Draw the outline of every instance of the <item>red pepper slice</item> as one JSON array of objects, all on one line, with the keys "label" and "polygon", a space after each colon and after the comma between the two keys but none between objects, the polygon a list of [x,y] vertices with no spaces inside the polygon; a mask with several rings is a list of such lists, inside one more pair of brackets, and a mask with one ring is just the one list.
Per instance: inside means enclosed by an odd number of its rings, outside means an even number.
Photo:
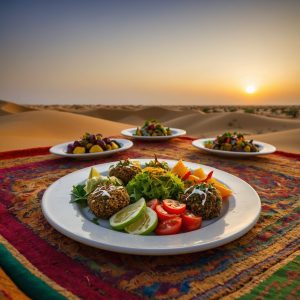
[{"label": "red pepper slice", "polygon": [[212,179],[213,173],[213,171],[209,172],[209,173],[206,178],[200,181],[201,182],[207,182],[211,177]]},{"label": "red pepper slice", "polygon": [[187,178],[191,175],[191,171],[189,171],[183,176],[182,180],[185,181],[183,180],[189,179]]}]

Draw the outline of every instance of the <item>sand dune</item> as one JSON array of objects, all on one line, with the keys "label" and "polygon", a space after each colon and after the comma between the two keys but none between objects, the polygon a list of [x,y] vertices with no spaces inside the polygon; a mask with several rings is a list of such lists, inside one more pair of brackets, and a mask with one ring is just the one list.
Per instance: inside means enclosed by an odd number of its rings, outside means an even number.
[{"label": "sand dune", "polygon": [[0,151],[40,146],[52,145],[63,142],[78,139],[84,132],[101,133],[107,136],[114,135],[120,135],[120,130],[130,127],[142,125],[145,120],[155,118],[167,125],[173,127],[186,129],[188,134],[195,137],[211,137],[226,131],[237,131],[245,133],[258,140],[273,144],[280,150],[300,153],[300,120],[267,117],[260,115],[238,112],[201,113],[193,109],[156,107],[141,107],[133,109],[128,107],[106,108],[87,106],[85,110],[73,109],[77,113],[63,112],[65,106],[54,106],[60,111],[48,110],[41,110],[29,111],[27,107],[4,101],[0,101]]},{"label": "sand dune", "polygon": [[32,111],[33,109],[17,104],[10,102],[2,100],[0,100],[0,115],[4,115],[9,114],[19,113],[27,111]]},{"label": "sand dune", "polygon": [[100,133],[106,136],[118,135],[122,129],[128,128],[129,124],[123,124],[105,120],[70,113],[53,111],[33,111],[29,112],[17,113],[12,115],[0,116],[0,123],[1,130],[0,141],[0,151],[27,148],[38,146],[47,146],[56,144],[77,139],[85,132]]},{"label": "sand dune", "polygon": [[145,108],[138,110],[114,109],[100,109],[85,111],[84,114],[95,117],[114,121],[124,123],[129,123],[137,126],[142,124],[145,120],[154,118],[160,120],[161,122],[165,122],[182,116],[195,114],[191,111],[189,112],[183,111],[179,111],[167,109],[160,107],[148,107],[150,108]]},{"label": "sand dune", "polygon": [[219,134],[225,131],[238,131],[247,134],[258,134],[268,132],[272,132],[289,129],[300,128],[300,120],[279,119],[262,116],[251,114],[247,114],[239,112],[234,112],[232,113],[221,113],[209,114],[200,116],[196,114],[168,121],[167,123],[169,126],[181,128],[183,127],[187,128],[188,134],[195,136],[204,137]]},{"label": "sand dune", "polygon": [[252,135],[248,137],[251,138],[271,144],[275,146],[276,146],[277,150],[296,153],[300,153],[300,128],[296,128],[298,129],[286,130],[277,132],[269,133],[258,135]]},{"label": "sand dune", "polygon": [[190,110],[175,110],[158,107],[151,107],[133,111],[124,109],[99,109],[84,111],[83,114],[112,121],[131,124],[135,126],[141,126],[145,120],[154,118],[169,126],[179,128],[185,128],[188,134],[196,136],[205,136],[217,134],[225,130],[228,131],[236,130],[251,134],[256,134],[296,128],[300,128],[300,120],[282,119],[240,112],[228,112],[212,113],[206,114],[202,112],[197,112]]}]

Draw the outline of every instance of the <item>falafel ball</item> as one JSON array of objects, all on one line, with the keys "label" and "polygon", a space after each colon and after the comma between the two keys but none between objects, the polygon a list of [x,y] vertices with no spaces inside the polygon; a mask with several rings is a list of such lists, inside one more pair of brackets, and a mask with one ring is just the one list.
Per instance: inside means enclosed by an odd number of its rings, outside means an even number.
[{"label": "falafel ball", "polygon": [[128,182],[139,173],[141,172],[141,167],[128,160],[124,160],[126,161],[121,161],[115,166],[111,168],[109,172],[109,176],[114,176],[118,178],[122,181],[124,185],[127,185]]},{"label": "falafel ball", "polygon": [[92,212],[98,217],[105,219],[107,219],[117,212],[130,203],[130,198],[125,188],[122,186],[107,185],[105,186],[98,186],[93,192],[88,195],[88,205]]},{"label": "falafel ball", "polygon": [[220,193],[213,185],[205,183],[200,184],[196,185],[187,188],[183,195],[181,195],[180,201],[186,204],[187,208],[193,212],[196,215],[201,216],[205,220],[211,219],[219,216],[221,212],[222,206],[222,198]]}]

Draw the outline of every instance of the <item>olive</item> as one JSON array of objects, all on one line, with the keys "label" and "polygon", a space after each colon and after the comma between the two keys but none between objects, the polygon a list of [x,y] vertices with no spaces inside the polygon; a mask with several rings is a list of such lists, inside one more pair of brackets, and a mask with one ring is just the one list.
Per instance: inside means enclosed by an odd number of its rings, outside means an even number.
[{"label": "olive", "polygon": [[68,144],[67,149],[67,153],[73,153],[73,151],[75,147],[74,148],[73,144]]},{"label": "olive", "polygon": [[112,143],[111,142],[111,140],[110,139],[106,137],[107,138],[103,138],[103,140],[105,143],[106,144]]},{"label": "olive", "polygon": [[93,144],[97,143],[96,142],[96,138],[95,135],[90,135],[89,138],[89,142]]},{"label": "olive", "polygon": [[74,141],[73,145],[74,149],[76,147],[80,147],[81,145],[79,141]]},{"label": "olive", "polygon": [[97,140],[97,144],[104,150],[108,149],[107,148],[105,142],[102,140]]}]

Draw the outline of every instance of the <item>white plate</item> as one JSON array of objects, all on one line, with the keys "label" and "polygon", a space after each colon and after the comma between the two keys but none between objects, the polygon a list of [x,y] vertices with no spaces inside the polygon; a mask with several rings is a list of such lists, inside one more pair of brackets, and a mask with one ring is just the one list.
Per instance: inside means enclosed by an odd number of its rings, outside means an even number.
[{"label": "white plate", "polygon": [[[45,217],[52,226],[63,234],[77,241],[94,247],[116,252],[144,255],[163,255],[180,254],[201,251],[217,247],[232,241],[240,237],[250,230],[258,220],[261,208],[260,198],[254,189],[248,184],[237,177],[223,171],[207,166],[189,162],[185,162],[186,166],[193,170],[201,166],[206,173],[214,169],[214,177],[220,181],[227,184],[233,191],[233,195],[226,200],[220,217],[204,223],[202,228],[191,232],[165,236],[155,236],[157,235],[144,236],[132,235],[122,232],[115,231],[107,228],[105,222],[100,226],[93,223],[87,213],[85,209],[80,208],[78,204],[74,203],[70,204],[72,186],[84,182],[87,178],[90,171],[90,167],[72,173],[63,177],[52,184],[46,191],[43,196],[42,203],[42,210]],[[109,166],[117,162],[95,165],[96,169],[103,175],[107,174]],[[172,160],[166,160],[171,167],[175,165],[176,161]],[[151,159],[138,159],[143,165]]]},{"label": "white plate", "polygon": [[218,155],[222,156],[237,157],[243,157],[254,156],[270,154],[276,151],[276,149],[273,145],[253,140],[253,144],[257,145],[259,149],[259,152],[241,152],[227,151],[211,149],[206,148],[204,144],[208,141],[212,141],[215,140],[215,136],[214,138],[209,138],[194,140],[192,143],[193,146],[207,152]]},{"label": "white plate", "polygon": [[119,152],[124,151],[132,147],[133,143],[129,140],[125,139],[113,139],[111,140],[116,140],[121,146],[122,147],[117,149],[111,150],[109,150],[101,152],[91,153],[76,154],[66,153],[68,144],[72,144],[74,141],[69,142],[61,144],[51,147],[49,151],[53,154],[61,156],[74,158],[81,159],[93,159],[99,157],[104,157],[112,155]]},{"label": "white plate", "polygon": [[168,140],[172,138],[181,136],[186,134],[186,131],[181,129],[174,128],[170,128],[172,132],[172,135],[166,136],[135,136],[134,134],[136,130],[136,126],[135,128],[131,128],[121,131],[121,134],[127,137],[128,137],[132,138],[136,140],[149,141],[157,141],[164,140],[162,141]]}]

